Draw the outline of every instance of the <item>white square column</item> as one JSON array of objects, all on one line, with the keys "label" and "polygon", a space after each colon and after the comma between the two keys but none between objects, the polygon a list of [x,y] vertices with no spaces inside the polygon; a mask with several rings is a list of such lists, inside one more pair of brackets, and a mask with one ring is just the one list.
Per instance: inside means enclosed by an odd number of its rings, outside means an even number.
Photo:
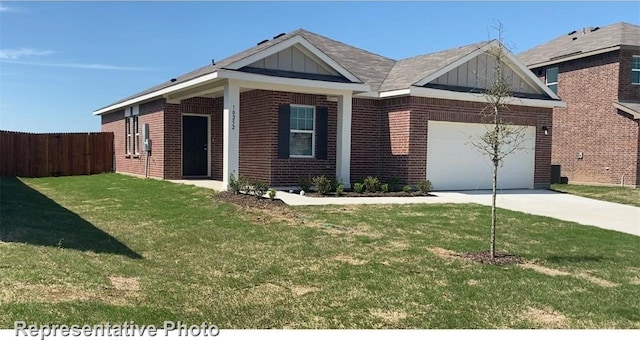
[{"label": "white square column", "polygon": [[224,87],[223,120],[223,176],[222,181],[224,190],[229,190],[229,177],[232,173],[237,180],[239,173],[239,129],[240,93],[239,86],[230,79]]},{"label": "white square column", "polygon": [[351,130],[352,108],[352,94],[350,93],[338,97],[337,112],[337,129],[336,152],[336,177],[343,183],[345,188],[351,188],[350,177],[351,144]]}]

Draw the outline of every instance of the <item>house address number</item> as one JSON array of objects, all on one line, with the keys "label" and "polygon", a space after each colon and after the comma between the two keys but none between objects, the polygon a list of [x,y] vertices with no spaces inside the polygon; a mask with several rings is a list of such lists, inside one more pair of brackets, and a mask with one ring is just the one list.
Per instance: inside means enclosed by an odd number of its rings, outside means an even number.
[{"label": "house address number", "polygon": [[232,130],[235,130],[235,120],[236,116],[235,105],[233,105],[232,108],[232,115],[231,124]]}]

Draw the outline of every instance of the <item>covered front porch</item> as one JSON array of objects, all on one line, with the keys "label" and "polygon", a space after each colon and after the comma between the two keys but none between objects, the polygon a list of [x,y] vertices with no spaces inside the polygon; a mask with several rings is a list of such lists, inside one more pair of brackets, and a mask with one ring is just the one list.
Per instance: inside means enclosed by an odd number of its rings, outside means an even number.
[{"label": "covered front porch", "polygon": [[[185,84],[181,88],[163,95],[168,109],[165,114],[172,112],[180,117],[179,129],[171,133],[180,135],[180,174],[177,178],[188,179],[192,178],[188,172],[190,162],[187,141],[193,133],[185,122],[198,120],[184,117],[203,117],[200,124],[207,124],[206,145],[202,146],[205,150],[206,164],[206,178],[211,179],[212,190],[228,190],[230,174],[241,175],[264,181],[273,186],[295,186],[299,177],[322,174],[340,179],[346,187],[350,187],[351,131],[352,99],[353,93],[367,92],[370,87],[364,84],[278,77],[227,70],[220,70],[195,84]],[[212,107],[209,116],[191,112],[189,103],[199,98],[207,98]],[[216,129],[220,130],[220,136],[216,136]]]}]

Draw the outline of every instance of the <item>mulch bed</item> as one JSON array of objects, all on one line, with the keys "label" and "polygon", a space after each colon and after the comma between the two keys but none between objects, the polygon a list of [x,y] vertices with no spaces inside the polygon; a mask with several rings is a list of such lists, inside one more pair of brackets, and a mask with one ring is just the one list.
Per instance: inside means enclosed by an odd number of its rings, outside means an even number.
[{"label": "mulch bed", "polygon": [[484,264],[504,265],[509,264],[518,264],[523,263],[523,260],[515,255],[502,252],[496,252],[495,259],[492,261],[491,256],[489,249],[484,251],[464,253],[458,255],[459,257]]},{"label": "mulch bed", "polygon": [[279,199],[272,200],[268,198],[258,197],[253,195],[239,194],[234,194],[230,192],[223,191],[214,196],[213,199],[219,201],[232,203],[242,207],[248,208],[267,209],[278,207],[286,206],[286,203]]}]

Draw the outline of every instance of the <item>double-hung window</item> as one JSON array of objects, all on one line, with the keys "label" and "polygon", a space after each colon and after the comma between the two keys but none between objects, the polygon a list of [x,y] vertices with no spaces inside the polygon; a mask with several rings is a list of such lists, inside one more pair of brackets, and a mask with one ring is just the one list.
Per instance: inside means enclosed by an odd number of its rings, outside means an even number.
[{"label": "double-hung window", "polygon": [[132,107],[127,107],[125,110],[125,155],[129,158],[132,154],[138,156],[140,149],[139,136],[139,126],[138,122],[139,106],[134,106]]},{"label": "double-hung window", "polygon": [[546,84],[553,92],[557,94],[558,90],[558,67],[553,67],[555,68],[550,68],[546,70]]},{"label": "double-hung window", "polygon": [[138,120],[138,115],[134,115],[136,116],[133,116],[133,134],[134,138],[133,147],[133,151],[136,156],[140,154],[140,134]]},{"label": "double-hung window", "polygon": [[636,85],[640,85],[640,55],[634,55],[632,58],[632,84]]},{"label": "double-hung window", "polygon": [[290,157],[314,157],[315,143],[315,129],[314,125],[315,107],[310,106],[290,105],[290,123],[289,146],[289,153]]},{"label": "double-hung window", "polygon": [[131,125],[132,117],[130,116],[126,116],[125,119],[125,155],[130,156],[131,154]]}]

